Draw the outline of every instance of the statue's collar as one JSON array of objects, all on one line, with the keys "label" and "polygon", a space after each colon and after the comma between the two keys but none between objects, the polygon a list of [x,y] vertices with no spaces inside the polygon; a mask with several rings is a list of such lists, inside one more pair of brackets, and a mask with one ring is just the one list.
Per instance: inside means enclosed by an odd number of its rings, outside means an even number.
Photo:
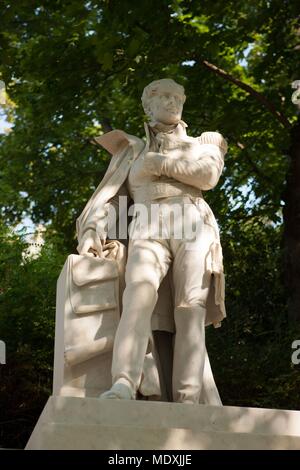
[{"label": "statue's collar", "polygon": [[161,123],[155,122],[151,122],[149,123],[145,122],[144,125],[146,133],[146,136],[149,138],[150,134],[155,135],[160,134],[158,133],[176,134],[179,136],[186,135],[186,127],[188,127],[188,125],[182,120],[181,120],[175,125],[166,125]]}]

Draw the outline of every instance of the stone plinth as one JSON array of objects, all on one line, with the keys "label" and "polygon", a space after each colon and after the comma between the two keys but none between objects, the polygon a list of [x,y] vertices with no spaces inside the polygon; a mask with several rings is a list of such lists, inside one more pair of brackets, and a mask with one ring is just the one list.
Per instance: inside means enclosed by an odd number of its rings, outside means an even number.
[{"label": "stone plinth", "polygon": [[48,401],[27,445],[26,449],[110,450],[125,450],[129,449],[140,450],[155,450],[228,449],[232,450],[245,449],[300,449],[300,411],[296,411],[220,406],[198,405],[143,401],[100,400],[96,398],[84,398],[52,396]]}]

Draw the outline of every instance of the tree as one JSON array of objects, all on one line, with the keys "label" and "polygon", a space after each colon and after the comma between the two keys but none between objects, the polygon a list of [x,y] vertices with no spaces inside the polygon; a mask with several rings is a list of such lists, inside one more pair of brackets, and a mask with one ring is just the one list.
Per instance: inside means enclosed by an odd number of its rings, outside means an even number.
[{"label": "tree", "polygon": [[[15,225],[26,212],[37,222],[46,222],[48,242],[56,254],[59,238],[66,253],[76,248],[75,221],[106,169],[110,157],[90,142],[94,136],[114,127],[143,137],[143,114],[140,98],[144,86],[156,78],[170,77],[183,84],[188,98],[183,115],[190,134],[195,136],[206,130],[219,130],[229,141],[229,150],[222,179],[217,189],[204,194],[220,223],[227,278],[227,307],[229,322],[217,332],[208,333],[208,342],[224,403],[236,403],[260,406],[297,407],[292,394],[298,384],[297,371],[290,361],[290,343],[299,335],[300,303],[300,211],[299,118],[291,99],[291,82],[300,78],[299,43],[299,10],[297,0],[219,1],[167,0],[140,2],[133,0],[47,1],[23,0],[19,2],[7,2],[1,11],[0,56],[0,79],[4,80],[11,101],[10,116],[14,130],[0,139],[1,217],[5,224]],[[298,325],[287,325],[288,318],[298,320]]]},{"label": "tree", "polygon": [[[273,1],[243,2],[236,9],[236,2],[156,1],[152,2],[123,1],[57,2],[24,1],[17,4],[7,3],[1,14],[1,72],[10,96],[17,106],[14,113],[14,131],[2,141],[3,217],[14,223],[27,209],[36,221],[51,220],[53,229],[63,234],[74,249],[74,220],[101,177],[107,164],[107,156],[89,144],[89,139],[109,126],[141,134],[142,109],[138,101],[144,85],[157,76],[173,76],[187,87],[186,120],[192,123],[191,132],[196,134],[208,128],[220,129],[228,139],[231,147],[227,163],[221,202],[213,200],[218,212],[229,212],[224,198],[240,198],[240,187],[245,185],[256,199],[258,210],[277,224],[284,204],[287,292],[294,292],[299,285],[298,250],[299,231],[295,223],[299,212],[297,192],[299,185],[297,174],[298,147],[296,138],[298,126],[294,108],[290,100],[292,80],[299,76],[299,14],[296,1]],[[300,316],[299,295],[290,296],[290,317]],[[289,151],[288,139],[291,134],[293,142]]]},{"label": "tree", "polygon": [[6,343],[6,364],[0,367],[0,447],[23,448],[26,443],[46,400],[51,393],[52,385],[52,372],[54,337],[56,279],[63,264],[66,255],[59,243],[48,243],[43,249],[40,256],[36,259],[25,257],[27,244],[22,234],[17,234],[0,222],[0,339]]}]

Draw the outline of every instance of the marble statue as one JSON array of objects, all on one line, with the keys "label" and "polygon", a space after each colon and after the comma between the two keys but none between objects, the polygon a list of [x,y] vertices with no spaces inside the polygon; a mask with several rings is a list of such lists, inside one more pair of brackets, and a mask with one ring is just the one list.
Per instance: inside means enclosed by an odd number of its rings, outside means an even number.
[{"label": "marble statue", "polygon": [[[164,376],[168,400],[183,403],[199,403],[205,387],[208,394],[204,376],[205,367],[212,377],[205,345],[205,326],[212,324],[217,328],[226,315],[224,303],[224,279],[222,253],[217,223],[210,208],[204,199],[202,193],[215,187],[222,173],[227,146],[225,139],[217,132],[205,132],[195,138],[188,136],[186,130],[187,124],[181,119],[185,97],[184,88],[171,79],[162,79],[151,82],[143,91],[142,104],[149,120],[145,125],[146,141],[119,130],[112,131],[97,138],[98,143],[112,154],[111,162],[103,179],[77,220],[78,253],[86,260],[90,257],[106,258],[110,243],[109,213],[125,218],[119,209],[125,198],[132,214],[125,274],[125,286],[120,306],[122,312],[113,340],[112,373],[112,387],[100,395],[100,399],[136,399],[140,393],[150,396],[159,395],[162,382],[157,378]],[[190,233],[184,233],[187,226]],[[211,400],[206,396],[205,403]]]}]

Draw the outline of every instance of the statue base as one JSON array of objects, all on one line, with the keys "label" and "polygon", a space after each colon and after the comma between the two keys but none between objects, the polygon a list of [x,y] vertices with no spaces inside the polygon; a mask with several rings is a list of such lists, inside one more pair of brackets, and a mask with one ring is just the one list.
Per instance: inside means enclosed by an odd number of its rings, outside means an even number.
[{"label": "statue base", "polygon": [[249,449],[292,450],[300,449],[300,411],[293,411],[225,406],[196,405],[148,401],[101,400],[97,398],[87,398],[51,396],[48,401],[26,446],[26,450],[185,450],[202,450],[206,449],[235,450]]}]

